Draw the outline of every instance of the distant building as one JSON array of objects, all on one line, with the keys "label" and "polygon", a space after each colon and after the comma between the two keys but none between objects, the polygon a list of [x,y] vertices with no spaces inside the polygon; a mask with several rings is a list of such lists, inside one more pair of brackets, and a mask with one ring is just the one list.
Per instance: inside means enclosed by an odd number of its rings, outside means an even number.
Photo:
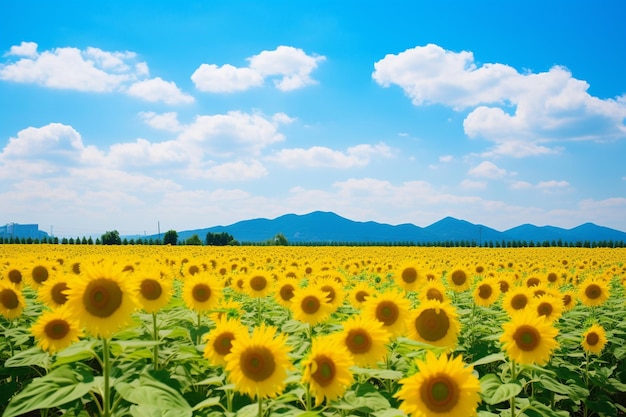
[{"label": "distant building", "polygon": [[28,238],[35,239],[40,238],[47,235],[47,233],[39,231],[38,224],[25,224],[9,223],[3,226],[0,226],[0,238],[8,239],[12,238]]}]

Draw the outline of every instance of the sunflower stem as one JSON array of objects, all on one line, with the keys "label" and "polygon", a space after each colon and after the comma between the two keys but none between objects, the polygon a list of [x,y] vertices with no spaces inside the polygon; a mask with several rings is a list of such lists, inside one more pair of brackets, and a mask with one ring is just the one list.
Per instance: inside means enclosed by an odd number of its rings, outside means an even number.
[{"label": "sunflower stem", "polygon": [[[511,360],[511,371],[510,369],[511,375],[511,381],[515,381],[517,377],[516,372],[516,365],[514,360]],[[515,412],[516,396],[513,396],[510,400],[511,417],[515,417]]]},{"label": "sunflower stem", "polygon": [[159,339],[158,332],[157,317],[157,313],[153,311],[152,315],[153,323],[153,339],[155,343],[153,347],[153,365],[155,370],[159,369],[158,363],[159,351],[159,344],[158,346]]},{"label": "sunflower stem", "polygon": [[102,338],[103,348],[103,369],[104,387],[102,400],[103,404],[102,411],[102,417],[110,417],[111,413],[110,406],[110,351],[109,341],[108,338]]},{"label": "sunflower stem", "polygon": [[260,326],[262,321],[261,306],[262,308],[261,301],[261,297],[257,297],[257,325]]},{"label": "sunflower stem", "polygon": [[201,341],[201,313],[199,312],[197,312],[197,328],[196,341],[196,345],[199,345]]},{"label": "sunflower stem", "polygon": [[262,399],[257,392],[258,406],[258,417],[262,417],[263,415],[263,406]]}]

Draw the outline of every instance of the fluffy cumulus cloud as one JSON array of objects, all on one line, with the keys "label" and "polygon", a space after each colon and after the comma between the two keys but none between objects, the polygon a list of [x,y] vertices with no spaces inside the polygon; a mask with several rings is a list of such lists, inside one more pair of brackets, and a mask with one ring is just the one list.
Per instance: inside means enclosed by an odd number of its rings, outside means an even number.
[{"label": "fluffy cumulus cloud", "polygon": [[506,170],[499,167],[493,163],[489,161],[483,161],[478,165],[472,168],[468,172],[468,174],[475,177],[480,177],[484,178],[495,179],[500,178],[506,175]]},{"label": "fluffy cumulus cloud", "polygon": [[134,97],[153,102],[164,102],[168,104],[176,104],[194,102],[193,97],[184,93],[173,83],[157,78],[148,79],[149,70],[146,63],[137,59],[137,54],[129,51],[106,51],[91,46],[83,50],[73,47],[61,47],[39,52],[37,42],[22,42],[21,44],[12,46],[6,55],[7,61],[0,64],[0,79],[13,82],[36,84],[44,87],[92,92],[124,92]]},{"label": "fluffy cumulus cloud", "polygon": [[470,110],[464,121],[464,132],[471,138],[479,137],[491,141],[495,145],[486,155],[506,155],[520,157],[555,152],[552,143],[570,140],[603,140],[626,138],[626,103],[623,97],[612,99],[601,99],[588,94],[589,85],[586,81],[576,79],[565,67],[555,66],[545,72],[534,73],[528,72],[521,73],[507,65],[498,63],[476,64],[473,54],[467,51],[456,52],[447,50],[437,45],[430,44],[413,48],[397,54],[389,54],[374,64],[375,70],[372,75],[376,82],[385,87],[397,84],[416,105],[441,104],[457,110]]},{"label": "fluffy cumulus cloud", "polygon": [[344,152],[326,147],[316,146],[307,149],[301,148],[292,148],[282,149],[268,159],[290,168],[311,167],[317,168],[322,167],[345,169],[356,167],[366,166],[374,156],[392,157],[391,149],[385,144],[380,143],[376,145],[362,144],[349,148]]},{"label": "fluffy cumulus cloud", "polygon": [[310,75],[325,58],[324,56],[308,55],[301,49],[288,46],[279,46],[275,50],[262,52],[246,59],[249,63],[249,67],[238,67],[228,64],[220,66],[213,64],[201,64],[192,75],[191,78],[195,85],[200,91],[216,93],[227,93],[246,90],[253,87],[262,86],[266,79],[271,79],[278,90],[285,91],[293,90],[317,83]]}]

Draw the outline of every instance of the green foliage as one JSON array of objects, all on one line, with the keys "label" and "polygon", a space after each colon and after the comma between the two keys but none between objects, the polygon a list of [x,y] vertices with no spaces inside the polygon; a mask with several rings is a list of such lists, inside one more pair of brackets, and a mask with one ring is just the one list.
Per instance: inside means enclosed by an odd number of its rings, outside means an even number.
[{"label": "green foliage", "polygon": [[118,231],[116,230],[112,230],[114,231],[108,231],[104,233],[101,237],[101,241],[103,245],[121,245],[122,242]]},{"label": "green foliage", "polygon": [[178,239],[178,233],[174,230],[169,230],[164,234],[163,243],[163,244],[167,245],[171,245],[173,246],[177,245]]}]

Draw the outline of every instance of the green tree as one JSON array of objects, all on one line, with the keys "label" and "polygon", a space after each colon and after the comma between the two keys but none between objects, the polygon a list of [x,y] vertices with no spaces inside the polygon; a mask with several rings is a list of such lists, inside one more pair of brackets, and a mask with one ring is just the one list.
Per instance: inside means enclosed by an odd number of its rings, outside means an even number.
[{"label": "green tree", "polygon": [[233,236],[225,232],[217,233],[208,232],[205,240],[207,245],[212,246],[217,246],[236,245],[239,243],[235,240]]},{"label": "green tree", "polygon": [[163,244],[168,245],[176,245],[178,240],[178,235],[176,231],[174,230],[169,230],[164,234],[163,243]]},{"label": "green tree", "polygon": [[105,245],[121,245],[122,242],[118,231],[116,230],[112,230],[114,231],[108,231],[104,233],[101,237],[102,244]]},{"label": "green tree", "polygon": [[284,234],[283,233],[279,233],[273,238],[274,245],[279,246],[286,246],[288,245],[288,241]]},{"label": "green tree", "polygon": [[186,239],[185,242],[186,245],[195,245],[200,246],[202,245],[202,241],[201,240],[197,234],[194,234],[194,235]]}]

